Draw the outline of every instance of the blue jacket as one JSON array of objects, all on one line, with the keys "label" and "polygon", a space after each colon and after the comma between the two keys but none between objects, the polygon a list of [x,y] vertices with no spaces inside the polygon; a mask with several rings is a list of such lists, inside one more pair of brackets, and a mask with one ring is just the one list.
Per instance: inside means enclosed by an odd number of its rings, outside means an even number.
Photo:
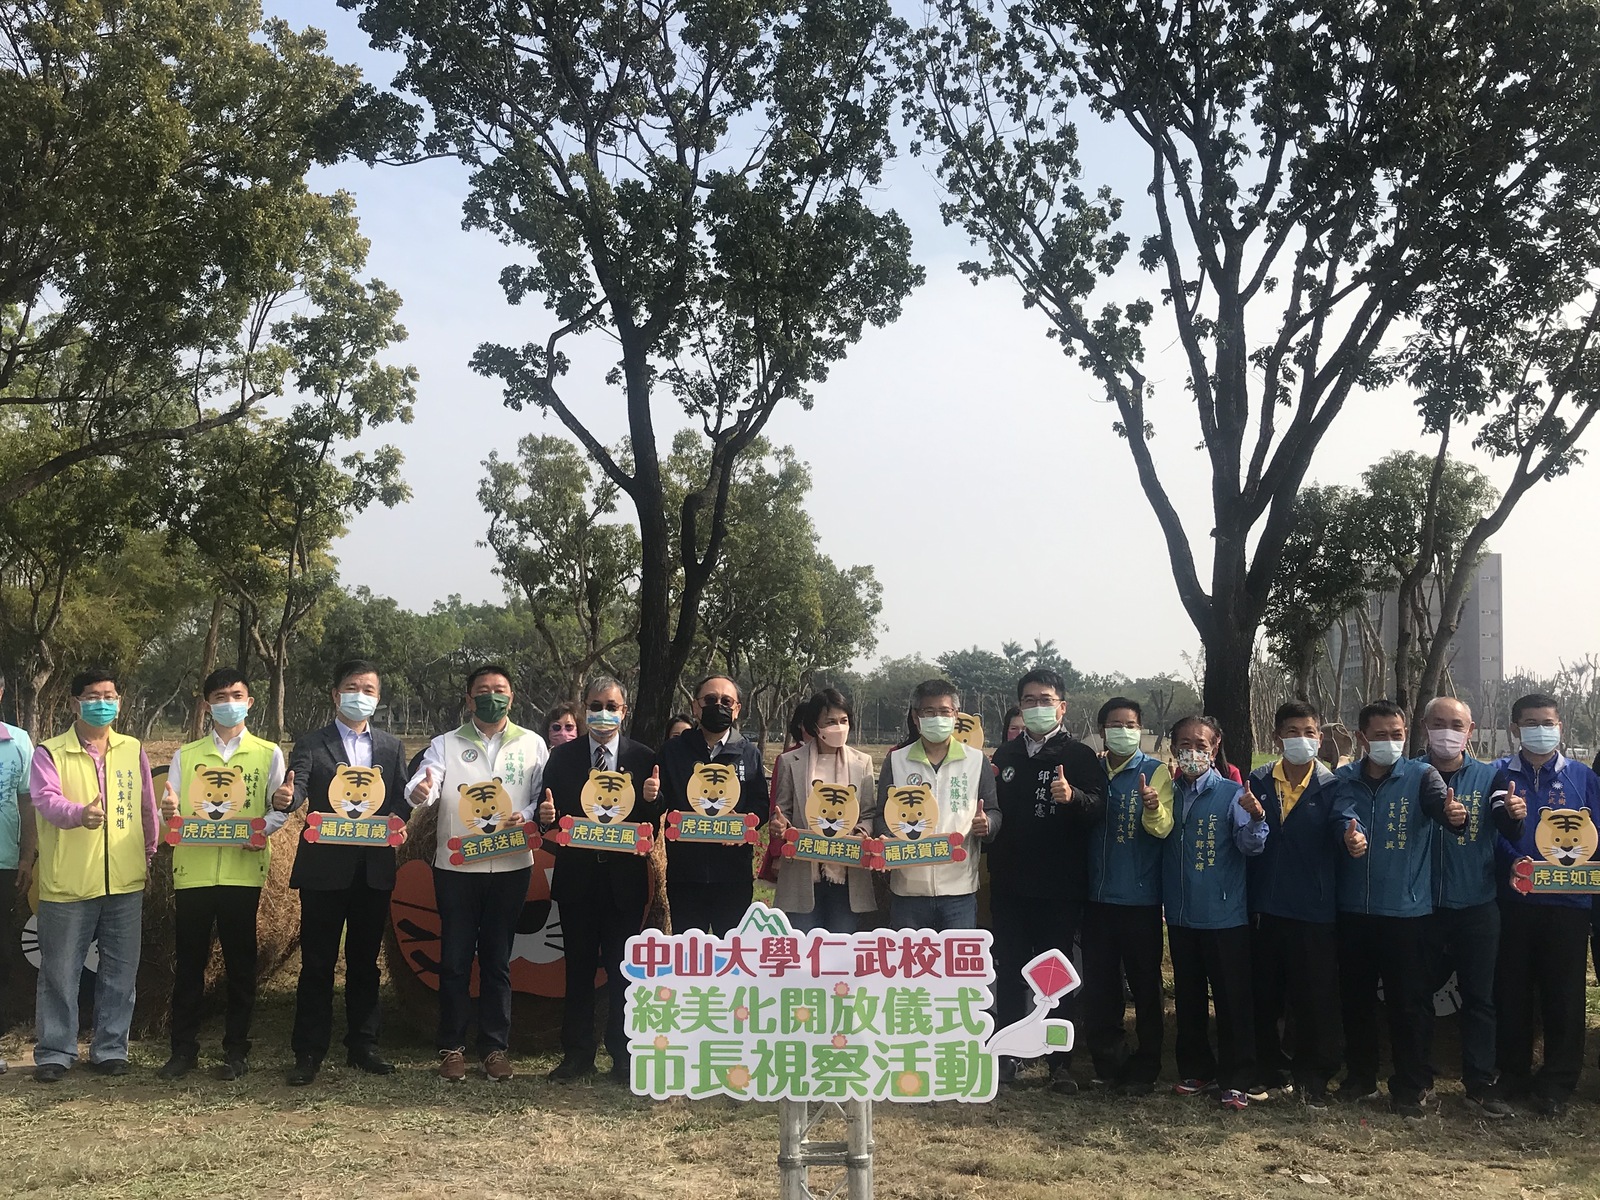
[{"label": "blue jacket", "polygon": [[1252,821],[1239,803],[1244,788],[1210,770],[1194,781],[1174,780],[1174,828],[1163,849],[1163,876],[1162,897],[1168,925],[1197,929],[1227,929],[1248,924],[1246,900],[1246,857],[1260,854],[1269,834],[1266,820]]},{"label": "blue jacket", "polygon": [[1459,831],[1444,827],[1436,838],[1433,868],[1434,908],[1459,909],[1492,903],[1496,896],[1494,853],[1497,836],[1506,836],[1513,841],[1520,839],[1523,822],[1510,817],[1505,807],[1507,777],[1492,764],[1466,756],[1462,766],[1443,778],[1468,813],[1467,824]]},{"label": "blue jacket", "polygon": [[1401,759],[1376,785],[1364,775],[1365,757],[1337,770],[1341,801],[1350,809],[1368,841],[1367,853],[1360,858],[1341,856],[1336,867],[1337,910],[1343,913],[1416,918],[1430,914],[1433,908],[1432,869],[1434,824],[1443,822],[1446,787],[1440,775],[1425,761]]},{"label": "blue jacket", "polygon": [[1494,764],[1526,800],[1528,817],[1519,837],[1513,841],[1501,836],[1496,843],[1497,883],[1499,895],[1513,903],[1589,908],[1594,898],[1588,894],[1523,896],[1510,889],[1511,864],[1518,858],[1543,859],[1535,840],[1542,813],[1549,809],[1587,808],[1596,826],[1600,828],[1600,781],[1589,767],[1558,753],[1536,771],[1519,755],[1503,757]]},{"label": "blue jacket", "polygon": [[1138,782],[1142,774],[1153,786],[1159,771],[1165,774],[1165,762],[1138,751],[1107,782],[1105,819],[1089,831],[1089,900],[1101,903],[1130,906],[1152,906],[1161,904],[1161,879],[1164,839],[1152,834],[1146,827],[1144,805],[1138,793]]},{"label": "blue jacket", "polygon": [[1270,833],[1264,851],[1248,861],[1248,897],[1250,913],[1331,925],[1335,919],[1335,863],[1346,855],[1342,839],[1351,814],[1332,770],[1315,760],[1305,789],[1285,821],[1271,763],[1257,769],[1249,778],[1250,789],[1264,807]]}]

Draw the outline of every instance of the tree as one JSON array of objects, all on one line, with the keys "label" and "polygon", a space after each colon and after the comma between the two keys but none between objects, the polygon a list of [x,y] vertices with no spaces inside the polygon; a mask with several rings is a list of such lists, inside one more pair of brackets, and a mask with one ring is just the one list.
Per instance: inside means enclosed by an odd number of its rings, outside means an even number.
[{"label": "tree", "polygon": [[328,202],[305,187],[307,172],[357,152],[371,159],[382,147],[396,104],[359,82],[359,71],[326,58],[322,33],[295,33],[282,21],[261,22],[259,7],[248,0],[113,0],[91,5],[52,0],[5,0],[0,12],[0,212],[0,412],[43,411],[58,433],[13,459],[0,482],[0,503],[11,502],[93,457],[125,454],[154,443],[184,441],[244,417],[280,390],[287,349],[273,342],[266,312],[282,260],[296,252],[305,210]]},{"label": "tree", "polygon": [[[1225,724],[1231,758],[1250,761],[1250,675],[1255,639],[1293,522],[1294,500],[1319,444],[1352,392],[1386,383],[1401,367],[1383,348],[1398,324],[1464,277],[1492,278],[1534,231],[1590,224],[1599,114],[1591,103],[1600,54],[1593,4],[1556,0],[1490,5],[1451,0],[1426,6],[1338,0],[1310,11],[1297,0],[1221,0],[1203,5],[1112,0],[1021,0],[996,17],[986,0],[939,0],[911,64],[918,87],[912,115],[950,193],[943,215],[988,251],[967,272],[1016,279],[1026,306],[1042,310],[1066,356],[1079,359],[1113,405],[1143,490],[1162,527],[1179,595],[1207,650],[1203,704]],[[1211,475],[1208,580],[1153,451],[1158,398],[1144,355],[1159,299],[1187,363],[1186,403],[1198,421]],[[1085,110],[1114,126],[1149,162],[1143,228],[1130,231],[1112,191],[1082,185],[1076,119]],[[1116,276],[1138,234],[1138,264],[1158,278],[1152,297],[1108,296],[1102,281]]]},{"label": "tree", "polygon": [[[648,742],[664,730],[679,677],[694,649],[703,597],[723,550],[734,469],[782,402],[810,403],[810,391],[871,325],[887,324],[922,273],[909,262],[909,230],[894,212],[876,212],[867,200],[892,152],[892,90],[885,50],[903,30],[882,0],[781,1],[735,8],[709,0],[542,0],[519,8],[483,0],[434,7],[407,0],[340,0],[360,13],[375,46],[405,55],[396,84],[426,100],[433,118],[425,149],[456,154],[473,169],[466,221],[532,253],[501,273],[508,302],[538,295],[555,317],[547,334],[522,346],[482,345],[472,359],[476,371],[502,381],[512,409],[533,405],[557,416],[635,509],[642,546],[634,732]],[[568,344],[586,334],[602,334],[620,355],[606,382],[622,392],[631,462],[604,446],[562,380],[569,368]],[[702,435],[708,448],[706,472],[673,510],[667,507],[656,401],[663,392]]]}]

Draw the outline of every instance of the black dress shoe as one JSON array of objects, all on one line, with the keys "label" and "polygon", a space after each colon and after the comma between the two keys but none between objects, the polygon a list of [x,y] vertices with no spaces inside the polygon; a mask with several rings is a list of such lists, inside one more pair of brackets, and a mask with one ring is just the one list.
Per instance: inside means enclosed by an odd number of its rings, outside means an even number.
[{"label": "black dress shoe", "polygon": [[320,1061],[309,1055],[301,1055],[296,1058],[296,1065],[286,1074],[286,1081],[289,1086],[306,1086],[315,1080],[320,1068]]},{"label": "black dress shoe", "polygon": [[227,1060],[216,1069],[216,1078],[225,1081],[233,1081],[243,1077],[247,1072],[248,1068],[247,1061],[243,1056]]},{"label": "black dress shoe", "polygon": [[34,1081],[40,1083],[59,1083],[67,1073],[67,1067],[58,1063],[44,1063],[36,1066],[33,1073]]},{"label": "black dress shoe", "polygon": [[129,1071],[129,1065],[126,1059],[110,1059],[90,1064],[91,1068],[98,1074],[108,1077],[119,1077],[127,1075]]},{"label": "black dress shoe", "polygon": [[197,1066],[197,1060],[193,1057],[174,1054],[157,1072],[158,1079],[165,1081],[174,1081],[182,1078]]},{"label": "black dress shoe", "polygon": [[632,1074],[629,1062],[625,1060],[620,1062],[614,1061],[608,1072],[608,1078],[613,1082],[627,1088],[631,1087]]},{"label": "black dress shoe", "polygon": [[380,1058],[375,1050],[368,1049],[360,1051],[351,1051],[347,1057],[347,1066],[353,1067],[372,1075],[388,1075],[395,1071],[395,1065]]},{"label": "black dress shoe", "polygon": [[585,1063],[569,1059],[563,1059],[555,1068],[548,1073],[546,1078],[551,1081],[561,1082],[574,1080],[595,1074],[595,1066],[592,1061]]}]

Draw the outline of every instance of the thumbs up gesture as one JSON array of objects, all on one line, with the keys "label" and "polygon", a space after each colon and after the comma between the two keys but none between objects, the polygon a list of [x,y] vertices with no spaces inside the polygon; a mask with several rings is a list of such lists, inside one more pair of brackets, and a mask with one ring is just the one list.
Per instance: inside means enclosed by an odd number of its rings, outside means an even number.
[{"label": "thumbs up gesture", "polygon": [[1458,830],[1465,826],[1468,816],[1466,808],[1457,800],[1453,787],[1447,790],[1444,812],[1445,817],[1451,828]]},{"label": "thumbs up gesture", "polygon": [[653,803],[657,800],[660,790],[659,767],[653,767],[650,777],[644,783],[642,789],[642,799],[648,803]]},{"label": "thumbs up gesture", "polygon": [[1505,800],[1505,807],[1508,816],[1515,820],[1522,820],[1526,818],[1527,812],[1527,806],[1525,798],[1517,794],[1515,783],[1509,783]]},{"label": "thumbs up gesture", "polygon": [[556,813],[552,791],[547,788],[544,792],[544,797],[537,810],[536,816],[540,825],[547,827],[556,824]]},{"label": "thumbs up gesture", "polygon": [[170,819],[178,815],[179,807],[179,799],[169,779],[165,785],[164,792],[159,806],[161,816],[165,819]]},{"label": "thumbs up gesture", "polygon": [[272,803],[274,808],[279,811],[287,811],[292,807],[294,800],[294,773],[292,769],[287,771],[282,784],[273,792]]},{"label": "thumbs up gesture", "polygon": [[970,826],[970,832],[972,836],[981,838],[987,836],[990,830],[990,821],[987,812],[980,803],[977,808]]},{"label": "thumbs up gesture", "polygon": [[1253,822],[1261,820],[1265,817],[1265,809],[1247,784],[1240,799],[1241,806]]},{"label": "thumbs up gesture", "polygon": [[1355,819],[1350,819],[1345,830],[1344,839],[1345,847],[1352,858],[1361,858],[1367,851],[1367,840],[1365,835],[1360,831],[1358,823]]},{"label": "thumbs up gesture", "polygon": [[1058,804],[1066,804],[1072,801],[1073,795],[1073,789],[1066,779],[1063,766],[1058,765],[1050,785],[1051,795],[1054,802]]},{"label": "thumbs up gesture", "polygon": [[1138,782],[1138,795],[1145,808],[1149,811],[1156,811],[1159,806],[1160,796],[1158,791],[1148,785],[1147,777],[1141,773]]},{"label": "thumbs up gesture", "polygon": [[82,822],[84,827],[91,829],[97,829],[105,823],[105,812],[103,797],[98,797],[85,807]]},{"label": "thumbs up gesture", "polygon": [[434,784],[434,770],[431,766],[426,769],[422,778],[413,790],[412,795],[412,803],[418,807],[431,801]]}]

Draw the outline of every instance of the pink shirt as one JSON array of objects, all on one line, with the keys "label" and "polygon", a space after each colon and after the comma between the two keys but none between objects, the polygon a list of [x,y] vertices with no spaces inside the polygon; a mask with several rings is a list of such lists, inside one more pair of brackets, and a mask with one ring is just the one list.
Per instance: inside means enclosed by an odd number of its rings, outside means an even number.
[{"label": "pink shirt", "polygon": [[[82,828],[85,805],[63,795],[58,769],[48,749],[41,745],[36,749],[32,760],[30,776],[30,791],[34,810],[60,829]],[[153,855],[158,844],[159,820],[150,768],[146,754],[141,746],[139,758],[142,789],[142,816],[147,860]],[[106,794],[106,769],[103,754],[96,745],[86,743],[83,747],[95,763],[101,794]]]}]

